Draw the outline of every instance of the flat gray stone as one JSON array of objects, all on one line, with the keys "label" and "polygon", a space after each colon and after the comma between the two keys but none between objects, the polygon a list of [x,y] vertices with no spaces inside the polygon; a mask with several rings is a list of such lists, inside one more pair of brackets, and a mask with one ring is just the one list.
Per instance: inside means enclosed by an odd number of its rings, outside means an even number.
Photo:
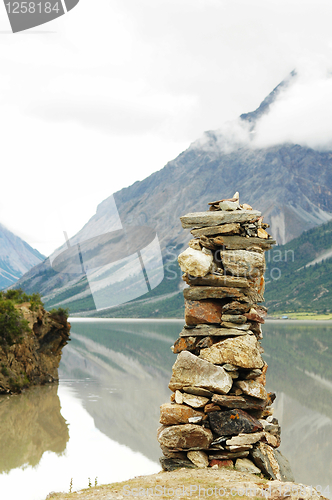
[{"label": "flat gray stone", "polygon": [[208,449],[213,440],[213,436],[211,431],[199,425],[191,424],[179,425],[163,426],[158,429],[157,436],[158,442],[162,445],[168,448],[193,449]]},{"label": "flat gray stone", "polygon": [[205,299],[217,299],[228,298],[237,299],[248,302],[252,302],[251,301],[246,293],[244,292],[245,288],[239,289],[231,287],[223,287],[201,286],[192,286],[189,288],[185,288],[183,291],[184,299],[194,301],[199,301]]},{"label": "flat gray stone", "polygon": [[256,219],[261,216],[261,212],[254,210],[238,210],[233,212],[216,211],[216,212],[211,211],[191,213],[185,215],[180,218],[183,228],[197,228],[210,226],[214,226],[227,223],[235,223],[239,222],[252,221]]},{"label": "flat gray stone", "polygon": [[219,336],[221,337],[226,336],[230,336],[249,335],[253,333],[248,330],[240,330],[236,328],[229,328],[213,326],[205,325],[197,325],[196,327],[191,329],[185,328],[180,332],[180,337],[211,336]]}]

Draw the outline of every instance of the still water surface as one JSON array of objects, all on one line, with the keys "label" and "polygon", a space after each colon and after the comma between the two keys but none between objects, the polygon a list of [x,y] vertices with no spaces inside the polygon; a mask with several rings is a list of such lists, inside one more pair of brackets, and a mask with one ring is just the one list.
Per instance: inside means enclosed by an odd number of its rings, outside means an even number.
[{"label": "still water surface", "polygon": [[[59,372],[60,380],[59,386],[52,385],[29,390],[20,395],[0,397],[0,497],[9,500],[44,500],[51,491],[68,491],[72,478],[73,490],[88,487],[89,482],[100,484],[124,480],[137,475],[150,474],[160,470],[159,462],[160,450],[156,438],[159,416],[159,405],[169,400],[170,393],[168,385],[175,356],[169,349],[183,326],[183,320],[76,320],[72,321],[72,340],[64,349]],[[316,486],[321,485],[327,494],[326,487],[332,483],[332,324],[320,322],[294,322],[268,322],[264,327],[264,356],[269,366],[267,388],[276,392],[275,413],[282,426],[282,441],[281,450],[291,462],[296,481]]]}]

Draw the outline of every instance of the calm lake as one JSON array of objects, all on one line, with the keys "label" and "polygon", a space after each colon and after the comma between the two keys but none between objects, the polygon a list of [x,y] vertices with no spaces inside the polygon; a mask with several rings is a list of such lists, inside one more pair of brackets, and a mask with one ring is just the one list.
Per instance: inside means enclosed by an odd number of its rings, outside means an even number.
[{"label": "calm lake", "polygon": [[[0,468],[0,497],[6,500],[44,500],[51,491],[69,491],[71,480],[73,491],[93,485],[125,480],[135,476],[158,472],[160,451],[156,438],[160,405],[169,401],[170,393],[168,384],[176,357],[169,349],[183,327],[183,320],[84,320],[72,319],[71,342],[65,347],[59,371],[60,381],[58,386],[53,385],[35,388],[14,396],[0,396]],[[332,323],[322,322],[268,321],[264,326],[264,357],[269,366],[267,389],[276,392],[275,413],[282,427],[282,452],[290,461],[296,481],[322,488],[325,496],[329,496],[327,487],[332,485]]]}]

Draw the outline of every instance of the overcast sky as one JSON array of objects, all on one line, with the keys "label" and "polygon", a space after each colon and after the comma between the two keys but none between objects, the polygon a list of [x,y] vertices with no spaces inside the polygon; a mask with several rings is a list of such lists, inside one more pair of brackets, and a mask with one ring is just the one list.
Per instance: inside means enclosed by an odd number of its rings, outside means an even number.
[{"label": "overcast sky", "polygon": [[[300,74],[299,82],[284,95],[261,124],[256,145],[269,145],[278,141],[290,140],[318,147],[326,147],[332,136],[332,86],[329,73],[332,69],[332,1],[323,0],[101,0],[80,0],[79,5],[63,17],[27,32],[11,34],[4,4],[0,5],[0,32],[1,178],[0,221],[38,250],[47,255],[64,241],[62,231],[74,234],[92,216],[98,203],[114,192],[160,169],[202,135],[205,130],[221,128],[225,122],[234,120],[242,113],[255,109],[267,94],[296,67]],[[60,212],[64,213],[60,225],[56,223]]]}]

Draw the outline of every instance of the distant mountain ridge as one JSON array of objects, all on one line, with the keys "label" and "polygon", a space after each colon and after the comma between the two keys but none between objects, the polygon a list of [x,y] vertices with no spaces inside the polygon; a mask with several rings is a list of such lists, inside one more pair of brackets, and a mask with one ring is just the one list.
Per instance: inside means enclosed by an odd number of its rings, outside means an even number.
[{"label": "distant mountain ridge", "polygon": [[12,285],[29,270],[44,260],[45,257],[23,240],[14,234],[1,224],[0,225],[0,289],[6,288]]},{"label": "distant mountain ridge", "polygon": [[[190,233],[182,229],[179,217],[189,212],[208,210],[208,202],[225,197],[231,197],[235,191],[240,191],[240,203],[245,202],[262,211],[266,221],[270,223],[272,234],[279,244],[285,244],[310,229],[332,220],[332,151],[319,151],[294,144],[285,144],[254,150],[249,144],[224,135],[219,131],[210,131],[164,167],[147,178],[119,191],[102,202],[98,207],[96,213],[73,239],[81,237],[88,238],[95,234],[96,228],[102,231],[112,227],[112,215],[115,203],[123,225],[130,234],[130,227],[144,224],[154,229],[158,236],[165,263],[170,252],[174,255],[180,253],[190,238]],[[70,307],[72,313],[93,309],[89,288],[83,276],[73,276],[56,273],[47,261],[28,272],[18,283],[29,293],[40,292],[47,307],[60,306]],[[287,85],[291,85],[295,72],[271,92],[256,111],[242,115],[240,121],[253,127]],[[139,301],[171,293],[175,294],[179,290],[180,276],[179,270],[174,264],[178,277],[173,280],[167,278],[154,290]],[[130,310],[132,303],[121,307],[121,311]]]}]

